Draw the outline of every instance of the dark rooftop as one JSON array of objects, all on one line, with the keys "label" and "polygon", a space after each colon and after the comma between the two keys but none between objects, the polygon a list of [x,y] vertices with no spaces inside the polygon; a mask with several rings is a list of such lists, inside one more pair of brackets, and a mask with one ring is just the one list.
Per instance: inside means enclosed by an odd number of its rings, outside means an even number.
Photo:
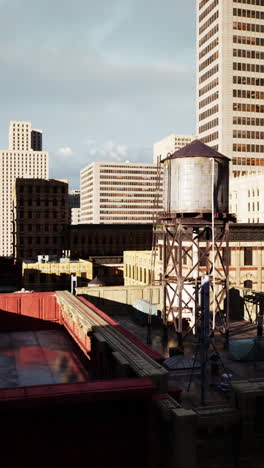
[{"label": "dark rooftop", "polygon": [[231,159],[227,157],[220,153],[216,151],[199,140],[198,139],[193,141],[189,144],[177,151],[171,155],[168,156],[164,159],[161,161],[163,162],[167,160],[178,158],[195,157],[205,157],[219,159],[229,160]]}]

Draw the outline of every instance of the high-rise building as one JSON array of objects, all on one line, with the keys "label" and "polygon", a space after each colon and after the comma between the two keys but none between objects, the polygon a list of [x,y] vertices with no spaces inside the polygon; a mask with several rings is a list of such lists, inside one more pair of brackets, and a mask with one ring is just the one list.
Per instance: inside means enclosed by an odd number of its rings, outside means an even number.
[{"label": "high-rise building", "polygon": [[185,146],[195,140],[195,136],[191,135],[180,135],[172,134],[168,136],[153,144],[153,161],[155,165],[159,159],[167,158],[168,154],[172,154]]},{"label": "high-rise building", "polygon": [[68,224],[68,184],[59,180],[52,179],[50,180],[26,178],[17,178],[13,193],[14,215],[14,231],[13,254],[15,259],[31,259],[39,255],[54,255],[61,256],[64,249],[63,242],[63,237],[66,225]]},{"label": "high-rise building", "polygon": [[231,171],[234,177],[250,173],[262,172],[264,168],[264,74],[264,0],[197,0],[197,135],[205,143],[232,159]]},{"label": "high-rise building", "polygon": [[251,174],[233,179],[229,196],[230,198],[230,211],[236,214],[238,223],[264,223],[264,174]]},{"label": "high-rise building", "polygon": [[80,224],[80,190],[71,190],[69,193],[69,217],[70,223],[74,225],[79,224]]},{"label": "high-rise building", "polygon": [[7,256],[12,255],[13,249],[12,244],[13,242],[12,231],[13,233],[12,222],[13,217],[12,212],[12,193],[14,184],[17,178],[39,178],[48,179],[48,153],[42,150],[42,130],[32,130],[31,122],[11,121],[9,132],[9,150],[0,150],[0,243],[0,256]]},{"label": "high-rise building", "polygon": [[120,223],[152,223],[153,219],[153,214],[158,210],[162,209],[162,197],[163,175],[157,182],[157,169],[155,164],[138,163],[95,162],[81,170],[81,223],[103,224]]}]

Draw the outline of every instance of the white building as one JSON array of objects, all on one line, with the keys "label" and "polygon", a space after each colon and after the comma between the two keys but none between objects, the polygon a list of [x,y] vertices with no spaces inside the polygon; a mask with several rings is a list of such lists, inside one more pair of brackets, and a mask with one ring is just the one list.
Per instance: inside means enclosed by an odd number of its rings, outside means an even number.
[{"label": "white building", "polygon": [[233,179],[230,188],[230,212],[237,214],[237,222],[242,223],[264,223],[264,174],[254,175],[247,175]]},{"label": "white building", "polygon": [[153,219],[153,213],[162,209],[162,192],[163,176],[161,175],[159,185],[157,185],[157,170],[156,165],[144,163],[126,163],[104,162],[94,162],[81,170],[81,181],[80,185],[81,191],[81,223],[103,224],[124,223],[152,223]]},{"label": "white building", "polygon": [[166,137],[153,144],[153,160],[154,164],[157,164],[158,159],[166,158],[169,154],[173,154],[174,152],[178,150],[195,140],[195,136],[191,135],[180,135],[172,134]]},{"label": "white building", "polygon": [[48,153],[42,150],[42,131],[32,129],[31,122],[23,121],[11,121],[9,131],[9,150],[0,150],[0,188],[1,192],[0,199],[0,256],[7,256],[12,254],[12,244],[13,240],[12,235],[12,223],[13,219],[12,208],[12,194],[13,188],[16,178],[48,178]]},{"label": "white building", "polygon": [[232,159],[232,175],[236,176],[263,171],[264,167],[264,67],[264,0],[197,0],[197,132],[198,138],[218,151]]},{"label": "white building", "polygon": [[80,206],[80,190],[71,190],[69,193],[69,218],[72,225],[80,224],[80,213],[81,215]]}]

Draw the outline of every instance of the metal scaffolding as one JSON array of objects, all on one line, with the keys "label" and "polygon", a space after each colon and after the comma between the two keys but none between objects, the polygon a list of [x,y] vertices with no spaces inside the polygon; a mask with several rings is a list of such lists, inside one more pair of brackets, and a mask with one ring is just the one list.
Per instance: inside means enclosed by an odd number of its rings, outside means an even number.
[{"label": "metal scaffolding", "polygon": [[165,213],[160,215],[157,221],[161,228],[158,232],[162,232],[163,272],[160,282],[164,288],[163,321],[165,326],[172,321],[178,336],[179,344],[181,344],[183,336],[183,319],[189,315],[194,315],[194,327],[196,334],[199,327],[200,315],[200,305],[199,301],[202,276],[208,275],[210,280],[210,306],[212,321],[211,327],[213,330],[217,327],[221,328],[228,338],[229,324],[229,219],[228,215],[215,218],[212,228],[212,214],[202,214],[195,217]]}]

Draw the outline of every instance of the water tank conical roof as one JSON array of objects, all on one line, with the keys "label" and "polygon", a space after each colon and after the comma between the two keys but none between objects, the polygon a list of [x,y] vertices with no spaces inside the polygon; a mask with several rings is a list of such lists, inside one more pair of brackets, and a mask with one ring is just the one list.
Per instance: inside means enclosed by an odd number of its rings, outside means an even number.
[{"label": "water tank conical roof", "polygon": [[230,159],[202,142],[200,140],[196,139],[189,144],[174,153],[169,155],[161,161],[164,162],[167,160],[169,160],[177,158],[198,157],[205,157],[219,159],[230,160]]}]

